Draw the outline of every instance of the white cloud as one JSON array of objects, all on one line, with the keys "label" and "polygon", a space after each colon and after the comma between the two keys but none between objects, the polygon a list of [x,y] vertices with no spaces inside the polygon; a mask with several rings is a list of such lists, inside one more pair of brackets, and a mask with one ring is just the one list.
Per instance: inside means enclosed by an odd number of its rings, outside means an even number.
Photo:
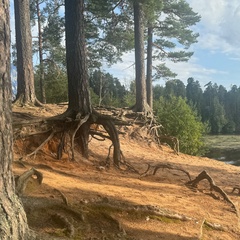
[{"label": "white cloud", "polygon": [[118,63],[113,65],[109,68],[105,65],[107,64],[103,64],[103,68],[108,72],[112,74],[113,76],[118,78],[121,82],[125,84],[127,80],[128,81],[131,81],[135,79],[135,66],[134,51],[126,53],[122,56],[122,62],[118,62]]},{"label": "white cloud", "polygon": [[[229,73],[225,71],[219,70],[212,68],[207,68],[199,64],[198,61],[199,59],[193,57],[187,62],[181,62],[175,63],[169,60],[166,61],[166,65],[174,72],[178,74],[176,78],[182,80],[186,85],[188,77],[193,77],[200,82],[201,86],[203,86],[210,81],[215,82],[213,76],[217,74],[218,75],[228,75]],[[110,73],[115,77],[117,77],[124,85],[135,79],[134,51],[130,53],[127,53],[122,56],[123,61],[113,65],[109,68],[103,67],[106,71]],[[162,78],[156,82],[163,85],[165,82]],[[154,66],[162,62],[154,61]]]},{"label": "white cloud", "polygon": [[240,4],[239,0],[201,0],[187,0],[194,11],[201,15],[201,22],[197,25],[197,29],[200,33],[199,42],[197,45],[198,47],[212,51],[218,50],[224,53],[229,53],[240,56],[240,30],[239,26],[240,18]]},{"label": "white cloud", "polygon": [[167,61],[167,66],[178,74],[176,78],[181,80],[182,81],[186,84],[188,78],[193,77],[200,82],[200,85],[203,86],[210,81],[216,82],[215,81],[213,77],[213,76],[217,74],[218,75],[228,75],[228,72],[211,68],[207,68],[203,66],[198,63],[198,59],[194,57],[193,56],[189,62],[182,62],[174,63],[170,61]]}]

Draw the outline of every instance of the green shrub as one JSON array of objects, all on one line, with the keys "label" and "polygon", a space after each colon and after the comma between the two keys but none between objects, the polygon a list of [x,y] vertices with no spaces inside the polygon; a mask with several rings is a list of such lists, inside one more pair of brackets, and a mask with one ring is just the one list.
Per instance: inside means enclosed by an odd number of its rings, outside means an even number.
[{"label": "green shrub", "polygon": [[157,116],[158,120],[162,125],[163,129],[161,134],[165,134],[171,136],[177,137],[179,140],[179,147],[181,152],[193,155],[198,155],[202,153],[204,149],[203,135],[206,131],[206,127],[200,120],[195,111],[187,104],[185,99],[178,97],[171,96],[167,98],[160,97],[157,101],[154,102],[154,109]]}]

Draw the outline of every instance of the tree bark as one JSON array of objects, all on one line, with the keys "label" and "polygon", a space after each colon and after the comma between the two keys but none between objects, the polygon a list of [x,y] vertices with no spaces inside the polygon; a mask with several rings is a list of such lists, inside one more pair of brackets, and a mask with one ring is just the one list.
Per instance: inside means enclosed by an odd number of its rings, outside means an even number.
[{"label": "tree bark", "polygon": [[65,0],[65,15],[66,37],[66,52],[67,64],[68,86],[69,102],[68,111],[72,112],[73,116],[79,114],[84,115],[84,116],[92,112],[89,93],[89,86],[87,66],[86,59],[86,51],[84,31],[84,17],[83,13],[84,7],[84,0]]},{"label": "tree bark", "polygon": [[136,82],[136,101],[135,110],[140,112],[144,112],[145,111],[145,107],[147,103],[146,100],[146,89],[145,74],[145,70],[144,49],[144,16],[142,7],[141,2],[140,4],[138,0],[134,0],[134,27],[135,49],[135,60]]},{"label": "tree bark", "polygon": [[37,100],[35,95],[34,78],[32,56],[32,38],[30,24],[30,15],[29,0],[14,0],[15,18],[16,37],[17,59],[17,94],[15,102],[24,105],[28,104],[32,105],[36,104]]},{"label": "tree bark", "polygon": [[21,203],[15,193],[14,180],[11,168],[11,164],[13,159],[13,155],[12,146],[13,148],[12,135],[11,98],[10,64],[10,31],[9,4],[9,0],[0,0],[0,240],[11,239],[13,240],[18,239],[29,239],[29,231],[26,216]]},{"label": "tree bark", "polygon": [[147,98],[147,102],[151,109],[153,106],[153,99],[152,82],[152,51],[153,33],[153,29],[150,25],[150,27],[148,27],[148,36],[147,53],[147,75],[146,80]]},{"label": "tree bark", "polygon": [[42,103],[46,104],[46,100],[45,85],[45,76],[44,72],[43,57],[43,49],[42,32],[41,19],[40,4],[38,0],[36,3],[37,12],[38,30],[38,43],[39,53],[40,71],[40,89],[41,99]]}]

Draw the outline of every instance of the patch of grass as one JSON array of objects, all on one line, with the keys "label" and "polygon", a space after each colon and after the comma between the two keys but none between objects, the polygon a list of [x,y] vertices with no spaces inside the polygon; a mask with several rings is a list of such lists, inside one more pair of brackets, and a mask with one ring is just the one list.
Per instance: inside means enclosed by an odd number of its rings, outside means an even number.
[{"label": "patch of grass", "polygon": [[204,140],[207,148],[212,149],[239,149],[240,143],[240,135],[208,135],[204,137]]}]

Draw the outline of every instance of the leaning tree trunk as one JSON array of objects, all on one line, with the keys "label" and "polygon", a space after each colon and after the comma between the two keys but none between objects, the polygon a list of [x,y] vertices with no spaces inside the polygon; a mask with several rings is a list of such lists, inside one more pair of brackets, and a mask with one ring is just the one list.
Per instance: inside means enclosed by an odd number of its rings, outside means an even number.
[{"label": "leaning tree trunk", "polygon": [[28,105],[26,104],[33,105],[39,103],[36,98],[35,94],[34,79],[33,65],[32,58],[32,38],[30,24],[30,15],[29,0],[14,0],[15,18],[16,37],[17,59],[17,94],[15,102],[21,105]]},{"label": "leaning tree trunk", "polygon": [[140,112],[144,112],[147,103],[146,100],[146,90],[145,73],[145,69],[144,64],[145,66],[144,53],[144,16],[142,7],[141,2],[140,4],[138,0],[134,0],[134,27],[135,49],[135,60],[136,82],[136,101],[135,110]]},{"label": "leaning tree trunk", "polygon": [[0,240],[10,239],[14,240],[21,239],[28,239],[28,235],[29,231],[26,216],[20,201],[15,193],[14,180],[11,168],[11,163],[13,158],[12,143],[11,105],[11,93],[10,70],[10,30],[9,26],[10,22],[9,15],[9,0],[0,0],[0,71]]}]

